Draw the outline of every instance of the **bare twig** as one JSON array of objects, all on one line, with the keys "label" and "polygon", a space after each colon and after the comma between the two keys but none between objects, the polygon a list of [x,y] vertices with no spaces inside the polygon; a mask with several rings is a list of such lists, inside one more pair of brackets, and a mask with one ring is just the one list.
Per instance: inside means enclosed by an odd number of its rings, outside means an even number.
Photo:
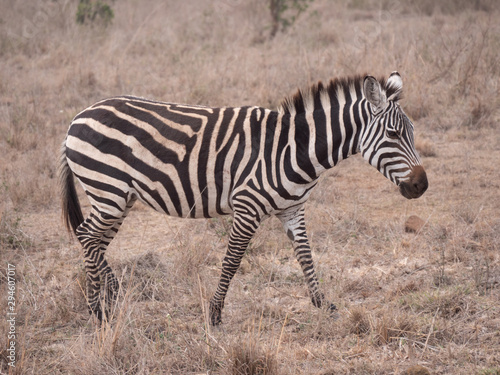
[{"label": "bare twig", "polygon": [[288,313],[287,313],[284,320],[281,331],[277,347],[276,352],[276,357],[279,353],[279,351],[282,339],[288,316]]},{"label": "bare twig", "polygon": [[206,342],[207,348],[207,352],[210,356],[210,346],[208,341],[210,333],[210,327],[208,319],[208,315],[205,308],[205,305],[203,297],[201,281],[199,274],[197,274],[200,296],[200,302],[204,319],[206,330],[205,340]]},{"label": "bare twig", "polygon": [[425,342],[421,357],[422,356],[424,355],[427,348],[429,339],[433,331],[434,326],[436,317],[440,309],[439,306],[436,311],[432,320],[430,329]]}]

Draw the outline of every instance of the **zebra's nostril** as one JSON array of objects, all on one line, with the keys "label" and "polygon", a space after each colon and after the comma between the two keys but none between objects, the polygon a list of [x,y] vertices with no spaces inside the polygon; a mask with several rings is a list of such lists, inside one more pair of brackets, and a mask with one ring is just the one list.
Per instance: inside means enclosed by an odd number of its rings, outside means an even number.
[{"label": "zebra's nostril", "polygon": [[414,188],[416,192],[422,193],[426,191],[428,187],[428,183],[426,179],[422,181],[419,181],[413,184],[413,188]]},{"label": "zebra's nostril", "polygon": [[409,186],[414,192],[420,196],[421,195],[426,191],[428,187],[428,183],[427,176],[425,172],[422,167],[416,167],[412,173],[410,180],[411,181]]}]

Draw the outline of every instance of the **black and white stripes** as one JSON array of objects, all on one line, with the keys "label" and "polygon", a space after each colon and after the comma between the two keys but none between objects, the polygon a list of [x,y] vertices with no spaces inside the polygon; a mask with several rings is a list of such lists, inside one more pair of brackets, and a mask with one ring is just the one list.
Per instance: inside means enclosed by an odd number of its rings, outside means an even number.
[{"label": "black and white stripes", "polygon": [[[303,206],[322,173],[350,155],[360,152],[366,160],[397,185],[406,198],[417,198],[427,189],[427,180],[413,142],[413,126],[397,103],[403,87],[399,74],[393,73],[386,82],[369,76],[335,80],[324,86],[320,83],[285,100],[277,112],[257,107],[213,108],[165,103],[132,97],[117,97],[100,101],[78,114],[73,120],[62,148],[60,175],[62,184],[63,212],[67,224],[76,234],[83,247],[87,277],[87,294],[90,310],[101,317],[100,295],[103,289],[112,301],[119,285],[104,257],[106,248],[115,235],[134,202],[138,199],[158,211],[174,216],[190,218],[204,218],[232,214],[234,219],[219,284],[210,305],[211,323],[221,323],[221,312],[230,282],[240,264],[243,255],[260,222],[271,215],[277,215],[294,246],[295,253],[305,275],[313,303],[318,307],[326,304],[318,286],[305,227]],[[80,182],[93,208],[87,218],[83,218],[73,184],[73,173]],[[328,308],[333,311],[336,307],[328,303]]]}]

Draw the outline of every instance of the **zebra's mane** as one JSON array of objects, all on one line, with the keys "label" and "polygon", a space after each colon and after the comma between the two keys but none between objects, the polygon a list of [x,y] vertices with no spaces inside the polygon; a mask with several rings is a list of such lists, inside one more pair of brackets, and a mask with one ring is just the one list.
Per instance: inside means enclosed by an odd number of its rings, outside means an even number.
[{"label": "zebra's mane", "polygon": [[[338,92],[341,90],[348,90],[352,93],[351,96],[363,96],[363,82],[366,75],[367,74],[333,79],[325,86],[321,81],[305,90],[299,90],[293,95],[284,99],[278,107],[278,111],[285,114],[297,113],[304,113],[308,105],[314,105],[315,101],[320,100],[322,95],[326,94],[330,99],[337,98]],[[386,78],[379,78],[378,80],[382,88],[385,88],[387,99],[398,90],[392,86],[386,87]],[[402,97],[400,91],[392,100],[397,101]]]}]

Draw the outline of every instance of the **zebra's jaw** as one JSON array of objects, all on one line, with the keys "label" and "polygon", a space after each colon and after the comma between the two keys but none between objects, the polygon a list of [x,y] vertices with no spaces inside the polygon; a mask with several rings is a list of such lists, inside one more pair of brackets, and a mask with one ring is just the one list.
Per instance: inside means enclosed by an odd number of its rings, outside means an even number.
[{"label": "zebra's jaw", "polygon": [[426,173],[423,167],[419,165],[412,168],[412,170],[408,178],[404,181],[402,181],[398,184],[400,192],[405,198],[410,199],[415,199],[420,197],[427,190],[428,186],[428,182],[427,178]]}]

